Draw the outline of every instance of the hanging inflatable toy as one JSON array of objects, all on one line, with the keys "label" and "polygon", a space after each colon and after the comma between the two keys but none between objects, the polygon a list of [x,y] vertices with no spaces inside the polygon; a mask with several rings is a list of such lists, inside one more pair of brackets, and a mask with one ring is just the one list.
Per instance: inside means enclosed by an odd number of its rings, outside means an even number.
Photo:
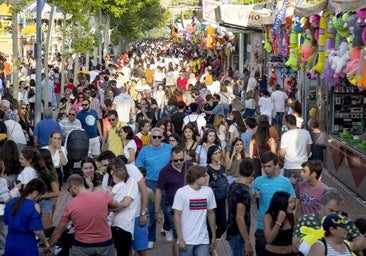
[{"label": "hanging inflatable toy", "polygon": [[319,31],[318,48],[318,59],[316,64],[313,68],[314,71],[320,74],[322,74],[323,71],[325,66],[325,58],[326,52],[325,54],[326,35],[325,35],[327,28],[327,21],[325,17],[323,15],[320,19]]},{"label": "hanging inflatable toy", "polygon": [[290,43],[289,47],[290,51],[289,59],[286,61],[285,65],[289,67],[294,71],[296,71],[299,69],[298,60],[297,56],[298,56],[297,48],[298,46],[298,34],[295,30],[293,24],[293,28],[291,30],[290,39]]},{"label": "hanging inflatable toy", "polygon": [[328,25],[326,35],[326,51],[330,50],[335,48],[335,35],[336,33],[332,21],[331,23],[332,17],[332,15],[329,15],[327,18],[327,23]]}]

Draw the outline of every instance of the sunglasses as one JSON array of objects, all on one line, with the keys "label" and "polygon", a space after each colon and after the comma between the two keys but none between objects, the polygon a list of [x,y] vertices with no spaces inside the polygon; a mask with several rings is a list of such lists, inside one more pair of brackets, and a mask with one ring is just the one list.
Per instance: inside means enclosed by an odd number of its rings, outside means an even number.
[{"label": "sunglasses", "polygon": [[20,108],[23,110],[27,110],[27,108],[25,107]]},{"label": "sunglasses", "polygon": [[109,122],[117,120],[115,119],[108,119]]},{"label": "sunglasses", "polygon": [[70,113],[67,115],[71,116],[75,116],[77,114],[73,113]]},{"label": "sunglasses", "polygon": [[183,157],[182,159],[174,159],[171,161],[176,162],[183,162],[184,161]]},{"label": "sunglasses", "polygon": [[153,135],[152,138],[155,139],[162,139],[162,136],[157,136]]},{"label": "sunglasses", "polygon": [[83,107],[90,105],[88,104],[82,104]]}]

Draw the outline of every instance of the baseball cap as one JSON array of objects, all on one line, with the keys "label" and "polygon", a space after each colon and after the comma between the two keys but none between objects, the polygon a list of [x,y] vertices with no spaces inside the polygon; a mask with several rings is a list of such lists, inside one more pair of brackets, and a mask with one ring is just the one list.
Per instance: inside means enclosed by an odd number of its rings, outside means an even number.
[{"label": "baseball cap", "polygon": [[338,214],[330,214],[324,219],[323,224],[323,228],[326,232],[327,231],[332,227],[347,227],[351,222],[350,220],[345,217],[337,215]]}]

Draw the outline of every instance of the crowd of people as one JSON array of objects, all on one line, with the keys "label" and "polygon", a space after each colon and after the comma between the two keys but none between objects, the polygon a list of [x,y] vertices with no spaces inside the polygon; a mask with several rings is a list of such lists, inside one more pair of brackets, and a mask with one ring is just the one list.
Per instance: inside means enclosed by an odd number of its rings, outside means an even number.
[{"label": "crowd of people", "polygon": [[[138,255],[149,255],[149,249],[155,248],[159,231],[172,246],[172,255],[216,255],[216,241],[226,235],[233,256],[255,255],[351,255],[351,250],[360,256],[366,248],[365,220],[350,221],[342,210],[343,198],[341,194],[321,181],[323,155],[327,144],[327,137],[316,117],[316,108],[310,111],[311,119],[307,123],[302,117],[301,103],[283,91],[280,85],[268,89],[264,75],[257,71],[252,74],[246,68],[241,76],[226,65],[224,55],[205,55],[197,48],[187,49],[163,40],[148,40],[132,45],[130,51],[119,55],[108,56],[100,63],[85,63],[81,60],[67,59],[67,72],[60,74],[59,63],[55,60],[51,73],[42,75],[42,87],[49,80],[49,108],[44,108],[42,121],[34,125],[30,112],[34,110],[35,68],[31,61],[22,68],[18,96],[14,97],[9,89],[4,91],[0,104],[1,151],[0,156],[0,207],[3,211],[0,227],[0,247],[4,249],[5,255],[24,255],[25,247],[29,255],[38,255],[36,236],[43,242],[45,254],[49,253],[62,235],[69,222],[73,222],[75,235],[69,255],[130,255],[132,250]],[[76,130],[83,131],[86,137],[87,155],[76,164],[67,149],[68,135]],[[52,220],[60,191],[67,192],[74,198],[64,205],[60,219],[51,237],[47,240],[43,230],[53,225]],[[74,61],[82,61],[77,81],[72,80]],[[251,221],[257,218],[254,246],[250,234]],[[257,216],[251,216],[251,209],[255,204]],[[61,75],[65,76],[66,85],[60,85]],[[320,235],[315,237],[305,229],[309,229]],[[162,230],[157,230],[157,223],[162,223]]]}]

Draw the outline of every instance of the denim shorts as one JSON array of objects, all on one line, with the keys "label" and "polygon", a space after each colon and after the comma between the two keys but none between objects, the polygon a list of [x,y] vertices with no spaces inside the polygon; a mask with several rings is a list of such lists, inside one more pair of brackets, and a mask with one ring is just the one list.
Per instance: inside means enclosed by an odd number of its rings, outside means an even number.
[{"label": "denim shorts", "polygon": [[40,209],[41,207],[42,212],[47,213],[51,213],[52,211],[53,206],[53,202],[52,199],[43,199],[39,201]]}]

